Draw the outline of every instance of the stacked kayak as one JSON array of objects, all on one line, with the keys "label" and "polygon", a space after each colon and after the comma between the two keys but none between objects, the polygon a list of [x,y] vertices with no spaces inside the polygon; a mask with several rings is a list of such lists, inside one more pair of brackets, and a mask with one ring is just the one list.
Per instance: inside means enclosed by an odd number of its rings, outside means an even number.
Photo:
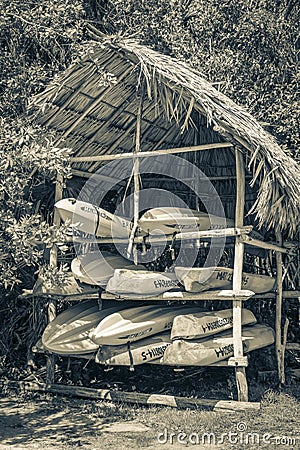
[{"label": "stacked kayak", "polygon": [[139,226],[143,231],[153,235],[169,235],[175,232],[201,231],[206,230],[230,227],[234,227],[234,221],[226,218],[212,215],[187,208],[165,207],[158,208],[154,208],[147,211],[139,220]]},{"label": "stacked kayak", "polygon": [[98,345],[88,337],[89,335],[100,322],[106,317],[124,308],[128,307],[129,303],[122,302],[117,306],[101,310],[97,300],[87,300],[69,308],[65,311],[61,313],[52,321],[48,324],[42,335],[42,343],[44,348],[53,353],[64,355],[74,355],[90,353],[98,350]]},{"label": "stacked kayak", "polygon": [[95,359],[97,363],[112,366],[133,366],[151,362],[157,360],[163,356],[164,352],[169,345],[171,345],[170,332],[164,332],[133,342],[134,343],[112,346],[114,345],[101,345]]},{"label": "stacked kayak", "polygon": [[[182,366],[195,366],[212,365],[233,356],[232,317],[232,310],[228,309],[215,312],[196,312],[190,311],[186,314],[177,314],[173,319],[170,331],[157,331],[162,329],[162,322],[156,317],[157,324],[152,324],[159,311],[151,310],[151,321],[146,318],[149,311],[144,310],[144,320],[123,320],[135,311],[134,309],[122,311],[104,319],[92,333],[90,337],[99,343],[99,350],[96,356],[96,363],[113,366],[118,365],[130,366],[148,363]],[[256,319],[252,312],[244,309],[242,319],[243,329],[242,333],[244,353],[274,344],[274,332],[269,326],[256,324]],[[170,318],[176,311],[170,311]]]},{"label": "stacked kayak", "polygon": [[143,265],[133,265],[135,264],[119,255],[114,255],[108,252],[102,251],[95,251],[74,259],[71,264],[71,269],[74,277],[84,283],[92,285],[97,285],[102,287],[106,286],[108,282],[113,276],[116,269],[130,268],[134,268],[135,271],[146,269]]},{"label": "stacked kayak", "polygon": [[[194,268],[177,266],[175,269],[176,276],[184,286],[186,291],[191,292],[200,292],[212,289],[230,289],[232,285],[233,273],[233,269],[225,267],[219,267],[213,268],[209,267],[201,268]],[[264,293],[273,290],[275,285],[276,280],[269,276],[247,273],[243,272],[242,277],[242,289],[250,290],[256,293]]]},{"label": "stacked kayak", "polygon": [[[132,303],[123,303],[100,311],[98,301],[92,300],[77,304],[62,313],[52,322],[47,326],[42,336],[42,347],[49,351],[61,355],[76,355],[80,357],[86,356],[94,358],[98,364],[114,366],[120,365],[131,366],[147,363],[153,363],[165,365],[192,366],[211,365],[233,356],[232,320],[232,310],[228,309],[214,312],[203,311],[197,306],[162,306],[150,305],[138,307],[132,307]],[[243,332],[242,330],[244,351],[247,352],[270,345],[274,343],[274,332],[269,326],[256,324],[256,319],[252,312],[245,309],[242,315]]]},{"label": "stacked kayak", "polygon": [[179,282],[175,274],[175,273],[149,271],[145,270],[137,270],[135,265],[134,270],[130,269],[116,269],[113,276],[108,282],[106,289],[109,292],[119,294],[128,295],[132,294],[141,296],[148,295],[155,296],[172,289],[179,287]]},{"label": "stacked kayak", "polygon": [[[164,365],[193,366],[205,366],[214,364],[227,359],[234,355],[234,351],[232,331],[228,331],[203,339],[192,340],[176,339],[171,345],[167,347],[160,361],[159,362]],[[272,328],[268,326],[260,324],[255,324],[257,325],[244,327],[242,331],[242,335],[243,349],[245,353],[268,346],[274,343],[275,339],[274,332]]]},{"label": "stacked kayak", "polygon": [[117,216],[99,207],[89,203],[72,198],[66,198],[56,202],[55,207],[60,217],[63,222],[69,222],[76,230],[100,237],[129,237],[133,225],[131,221]]},{"label": "stacked kayak", "polygon": [[[234,220],[224,218],[212,215],[187,208],[165,207],[151,209],[144,213],[138,222],[140,234],[166,235],[175,234],[173,232],[205,230],[230,227],[234,226]],[[77,230],[100,237],[129,237],[133,224],[131,220],[117,216],[101,208],[90,203],[71,198],[66,198],[56,202],[55,207],[60,217],[63,222],[69,221]]]},{"label": "stacked kayak", "polygon": [[146,337],[171,329],[175,317],[188,311],[191,313],[201,310],[198,306],[188,307],[190,306],[165,306],[159,307],[154,304],[149,306],[142,306],[123,310],[110,315],[100,322],[98,326],[89,334],[90,338],[99,345],[118,345],[130,342],[134,342]]}]

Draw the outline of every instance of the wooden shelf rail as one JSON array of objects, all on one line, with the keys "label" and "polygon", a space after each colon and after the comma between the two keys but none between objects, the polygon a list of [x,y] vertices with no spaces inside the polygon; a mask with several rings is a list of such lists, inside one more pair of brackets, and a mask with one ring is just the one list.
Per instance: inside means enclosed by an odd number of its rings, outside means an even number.
[{"label": "wooden shelf rail", "polygon": [[237,300],[241,301],[245,301],[254,296],[254,292],[247,290],[220,290],[218,291],[207,291],[199,293],[191,293],[183,291],[171,292],[166,292],[160,295],[156,296],[133,296],[129,294],[127,296],[123,295],[117,295],[106,292],[101,293],[101,300],[128,300],[153,301],[198,301],[203,300],[228,301]]},{"label": "wooden shelf rail", "polygon": [[[217,149],[229,147],[233,147],[231,143],[221,142],[223,143],[215,143],[193,146],[178,148],[163,149],[139,152],[139,154],[134,156],[139,158],[148,157],[153,157],[161,155],[171,154],[192,152],[199,151],[204,151],[213,149]],[[134,153],[130,152],[128,153],[109,154],[103,155],[84,156],[74,157],[70,158],[71,163],[84,162],[96,162],[116,160],[132,158]]]},{"label": "wooden shelf rail", "polygon": [[[138,236],[134,238],[134,244],[150,244],[184,240],[195,240],[211,238],[219,238],[241,236],[246,235],[252,231],[253,227],[251,226],[246,226],[244,227],[235,228],[215,229],[202,231],[188,232],[180,232],[173,235],[167,235],[163,236],[155,235]],[[96,237],[91,235],[90,237],[71,236],[67,238],[67,242],[84,243],[94,243],[105,244],[109,243],[128,244],[128,238],[116,238]]]}]

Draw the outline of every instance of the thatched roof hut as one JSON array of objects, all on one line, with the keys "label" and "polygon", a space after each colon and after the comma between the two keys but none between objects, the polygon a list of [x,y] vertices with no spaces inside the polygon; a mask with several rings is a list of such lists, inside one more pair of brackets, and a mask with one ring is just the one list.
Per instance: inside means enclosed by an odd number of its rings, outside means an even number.
[{"label": "thatched roof hut", "polygon": [[[132,39],[100,36],[97,32],[94,41],[89,42],[86,57],[74,64],[35,99],[35,104],[43,111],[39,115],[39,122],[56,131],[74,151],[73,169],[75,174],[87,177],[105,163],[112,155],[132,152],[134,145],[138,104],[137,98],[143,86],[143,108],[141,124],[141,151],[155,152],[159,149],[176,149],[204,144],[220,143],[219,148],[197,152],[197,164],[213,182],[223,201],[228,217],[234,217],[235,185],[235,158],[230,143],[242,150],[246,171],[246,212],[252,211],[250,223],[257,221],[259,225],[271,230],[283,232],[290,237],[296,234],[300,215],[300,172],[298,164],[280,148],[273,137],[245,110],[215,88],[196,71],[184,63],[145,47]],[[88,156],[103,155],[101,160],[90,162]],[[177,154],[195,162],[190,153]]]}]

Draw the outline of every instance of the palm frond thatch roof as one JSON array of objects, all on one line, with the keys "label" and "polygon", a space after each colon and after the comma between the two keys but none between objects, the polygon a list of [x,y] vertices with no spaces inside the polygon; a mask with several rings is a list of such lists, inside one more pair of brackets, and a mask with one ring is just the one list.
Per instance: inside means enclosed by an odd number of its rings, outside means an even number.
[{"label": "palm frond thatch roof", "polygon": [[[87,54],[82,60],[74,64],[33,101],[41,109],[38,118],[39,122],[57,131],[74,150],[74,156],[104,155],[116,153],[132,152],[134,145],[138,103],[137,94],[142,83],[144,87],[141,144],[141,151],[154,151],[158,149],[183,147],[216,142],[230,142],[243,150],[246,170],[253,176],[250,186],[256,187],[257,196],[247,205],[260,224],[275,231],[284,231],[291,237],[297,232],[300,214],[300,172],[298,164],[282,150],[273,137],[242,107],[217,90],[196,71],[183,62],[150,49],[129,38],[96,36],[94,41],[90,42]],[[234,174],[234,159],[227,148],[201,152],[197,163],[211,164],[212,172],[224,175]],[[86,172],[93,172],[103,163],[81,161],[73,163],[74,169]]]}]

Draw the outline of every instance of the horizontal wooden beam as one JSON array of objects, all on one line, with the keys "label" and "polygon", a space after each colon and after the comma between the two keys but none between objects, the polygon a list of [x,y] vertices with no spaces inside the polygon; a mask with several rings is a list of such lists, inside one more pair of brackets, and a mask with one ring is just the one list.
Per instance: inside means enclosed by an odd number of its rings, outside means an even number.
[{"label": "horizontal wooden beam", "polygon": [[234,291],[232,290],[217,290],[215,291],[207,291],[199,293],[193,293],[182,291],[169,291],[157,296],[150,297],[149,295],[143,296],[139,296],[131,294],[126,295],[122,295],[112,294],[104,291],[101,295],[101,299],[106,300],[128,300],[151,301],[198,301],[202,300],[219,301],[223,301],[238,300],[245,301],[254,296],[254,292],[247,290]]},{"label": "horizontal wooden beam", "polygon": [[[85,178],[89,178],[93,176],[98,175],[101,177],[105,177],[99,172],[89,172],[71,168],[72,174],[79,177]],[[234,175],[230,175],[232,176],[207,176],[207,178],[211,181],[221,181],[236,180],[236,176]],[[174,178],[160,177],[156,177],[155,180],[157,182],[163,182],[174,183],[178,182],[178,180]],[[190,178],[181,178],[182,183],[183,182],[189,181],[192,179]],[[143,185],[147,183],[147,181],[153,181],[152,177],[151,180],[146,178],[147,179],[143,179]],[[252,175],[251,177],[250,175],[245,177],[247,179],[252,179]],[[123,183],[123,181],[119,183],[119,184]]]},{"label": "horizontal wooden beam", "polygon": [[[297,298],[299,297],[300,299],[300,291],[296,290],[290,290],[288,291],[283,291],[283,295],[282,293],[283,298],[288,299]],[[269,299],[276,298],[276,292],[269,292],[267,293],[261,294],[257,294],[252,298],[259,299]]]},{"label": "horizontal wooden beam", "polygon": [[[137,236],[134,240],[134,244],[149,244],[162,243],[168,241],[175,241],[192,240],[212,238],[219,238],[239,236],[248,234],[252,231],[253,227],[251,226],[247,226],[239,228],[232,228],[216,229],[200,231],[190,232],[184,232],[178,233],[174,235],[167,235],[161,236],[157,235]],[[67,238],[68,242],[87,243],[100,243],[105,244],[109,243],[128,244],[128,238],[104,238],[100,237],[82,238],[78,236],[71,236]]]},{"label": "horizontal wooden beam", "polygon": [[98,389],[79,386],[54,384],[47,385],[43,383],[21,381],[19,382],[6,382],[7,387],[21,389],[27,392],[44,392],[90,399],[111,401],[119,403],[129,403],[147,405],[159,405],[173,407],[180,409],[184,408],[209,410],[216,411],[233,411],[256,410],[260,410],[260,403],[256,402],[239,402],[231,400],[200,399],[196,398],[179,397],[171,395],[153,394],[140,393],[136,392],[116,391],[105,389]]},{"label": "horizontal wooden beam", "polygon": [[286,346],[286,350],[293,350],[300,351],[300,343],[287,343]]},{"label": "horizontal wooden beam", "polygon": [[[201,151],[231,147],[232,147],[232,143],[213,143],[201,145],[178,148],[163,149],[151,151],[147,151],[141,152],[137,155],[138,158],[149,157],[168,154],[184,153],[188,152]],[[75,157],[70,158],[71,163],[74,162],[86,162],[107,161],[119,159],[132,158],[134,153],[130,152],[131,153],[121,153],[117,154],[85,156]]]},{"label": "horizontal wooden beam", "polygon": [[113,185],[120,185],[125,186],[126,184],[125,180],[120,180],[116,178],[110,177],[97,172],[94,173],[82,171],[82,170],[75,169],[71,168],[72,175],[84,178],[89,178],[93,176],[96,179],[102,181],[107,182]]},{"label": "horizontal wooden beam", "polygon": [[243,235],[241,238],[244,242],[245,243],[249,245],[264,249],[271,250],[282,253],[289,254],[293,252],[293,250],[292,249],[284,248],[275,244],[267,242],[264,242],[246,235]]}]

